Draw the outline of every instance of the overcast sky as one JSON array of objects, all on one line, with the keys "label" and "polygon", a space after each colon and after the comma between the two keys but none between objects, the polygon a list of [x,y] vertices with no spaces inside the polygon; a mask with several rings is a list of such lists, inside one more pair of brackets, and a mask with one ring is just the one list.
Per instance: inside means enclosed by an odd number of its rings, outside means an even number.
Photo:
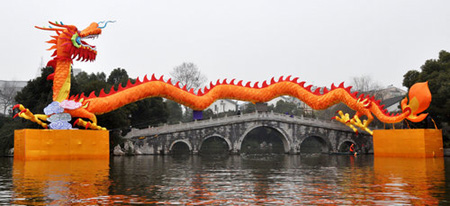
[{"label": "overcast sky", "polygon": [[74,61],[74,68],[80,68],[87,72],[104,72],[108,75],[115,68],[121,67],[127,70],[130,77],[142,77],[147,74],[168,75],[173,68],[185,62],[194,62],[210,81],[227,78],[255,82],[281,76],[293,75],[315,86],[326,86],[344,81],[349,84],[352,77],[367,75],[384,87],[391,84],[401,88],[403,76],[408,70],[417,69],[428,59],[436,59],[440,50],[450,51],[450,1],[377,0],[373,1],[356,0],[352,1],[289,1],[281,0],[265,1],[261,0],[191,1],[186,0],[174,1],[91,1],[51,1],[47,0],[33,1],[2,1],[0,12],[1,25],[0,40],[0,80],[27,80],[35,78],[42,59],[45,65],[50,59],[49,44],[45,43],[54,32],[38,30],[34,26],[48,26],[48,21],[60,21],[77,26],[80,31],[91,23],[106,20],[117,20],[115,24],[108,24],[98,39],[86,41],[98,47],[97,61],[87,63]]}]

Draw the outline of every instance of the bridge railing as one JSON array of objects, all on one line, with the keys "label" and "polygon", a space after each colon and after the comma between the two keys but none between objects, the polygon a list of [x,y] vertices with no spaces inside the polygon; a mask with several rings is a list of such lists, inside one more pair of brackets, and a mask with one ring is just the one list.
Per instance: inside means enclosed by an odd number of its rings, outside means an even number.
[{"label": "bridge railing", "polygon": [[349,130],[349,128],[335,121],[320,120],[316,118],[311,118],[300,116],[292,116],[284,114],[275,113],[273,112],[259,112],[230,116],[226,116],[222,118],[199,120],[194,121],[185,123],[180,122],[179,124],[165,124],[161,126],[155,127],[150,127],[143,129],[137,129],[133,128],[124,138],[130,138],[135,137],[156,135],[158,134],[176,132],[202,128],[218,126],[228,124],[250,121],[273,120],[283,122],[300,124],[307,125],[312,125],[318,127],[322,127],[331,128],[339,130]]}]

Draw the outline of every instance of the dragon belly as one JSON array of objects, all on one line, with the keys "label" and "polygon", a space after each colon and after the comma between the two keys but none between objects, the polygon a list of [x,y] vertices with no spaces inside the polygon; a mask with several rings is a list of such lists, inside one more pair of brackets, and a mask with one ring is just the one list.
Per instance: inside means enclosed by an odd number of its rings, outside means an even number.
[{"label": "dragon belly", "polygon": [[70,92],[71,80],[71,62],[69,61],[58,61],[56,64],[55,73],[53,83],[53,101],[57,101],[60,102],[68,98]]}]

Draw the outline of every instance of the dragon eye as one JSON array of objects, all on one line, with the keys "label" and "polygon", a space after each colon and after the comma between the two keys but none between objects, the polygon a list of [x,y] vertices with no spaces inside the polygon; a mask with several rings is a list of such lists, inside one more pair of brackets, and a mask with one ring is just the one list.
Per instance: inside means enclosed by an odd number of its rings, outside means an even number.
[{"label": "dragon eye", "polygon": [[77,44],[81,45],[81,39],[82,38],[78,37],[76,39]]},{"label": "dragon eye", "polygon": [[72,43],[75,47],[80,48],[81,46],[81,39],[78,35],[78,33],[75,33],[72,37],[71,39]]}]

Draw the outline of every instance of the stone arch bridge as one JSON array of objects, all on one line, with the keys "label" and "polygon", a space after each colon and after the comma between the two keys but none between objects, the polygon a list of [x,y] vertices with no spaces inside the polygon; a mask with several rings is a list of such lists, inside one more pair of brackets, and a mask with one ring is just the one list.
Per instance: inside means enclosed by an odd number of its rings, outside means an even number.
[{"label": "stone arch bridge", "polygon": [[267,127],[278,131],[281,135],[285,153],[294,154],[302,153],[301,145],[308,140],[314,139],[321,143],[321,153],[337,153],[343,144],[355,144],[355,148],[365,153],[373,153],[373,144],[371,135],[364,133],[358,135],[346,126],[331,120],[327,121],[302,117],[291,117],[287,115],[272,113],[251,113],[242,115],[183,123],[172,125],[165,125],[158,127],[151,127],[144,129],[133,129],[124,137],[133,143],[134,149],[138,154],[170,154],[175,145],[179,144],[183,144],[189,148],[190,153],[197,154],[201,148],[204,141],[213,137],[218,137],[227,143],[229,152],[236,155],[240,152],[242,143],[244,139],[252,130],[262,127]]}]

